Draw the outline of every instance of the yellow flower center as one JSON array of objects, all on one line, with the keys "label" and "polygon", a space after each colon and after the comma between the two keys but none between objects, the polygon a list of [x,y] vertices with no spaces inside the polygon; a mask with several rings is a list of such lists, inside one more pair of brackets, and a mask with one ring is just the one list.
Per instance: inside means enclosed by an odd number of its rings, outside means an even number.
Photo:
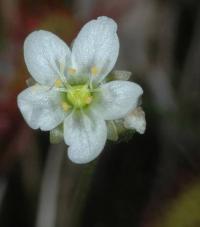
[{"label": "yellow flower center", "polygon": [[68,100],[71,104],[72,105],[77,108],[81,108],[86,106],[86,105],[90,104],[92,100],[92,96],[89,89],[87,85],[75,85],[70,88],[67,93],[67,98]]}]

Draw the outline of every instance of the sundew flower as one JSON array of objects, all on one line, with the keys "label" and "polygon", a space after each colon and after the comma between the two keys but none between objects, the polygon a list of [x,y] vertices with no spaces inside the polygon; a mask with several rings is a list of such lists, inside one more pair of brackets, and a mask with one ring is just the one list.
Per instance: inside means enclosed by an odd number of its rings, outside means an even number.
[{"label": "sundew flower", "polygon": [[119,49],[119,42],[117,34],[117,24],[110,18],[103,16],[88,22],[82,29],[74,41],[71,49],[59,38],[51,32],[41,30],[32,32],[26,39],[24,45],[24,58],[29,72],[34,80],[34,84],[20,93],[17,98],[18,106],[25,120],[30,127],[34,129],[40,129],[44,131],[50,131],[52,138],[56,140],[60,137],[63,137],[65,142],[68,146],[68,155],[71,160],[76,163],[86,163],[91,161],[97,157],[104,148],[107,138],[113,132],[117,133],[119,121],[123,122],[123,127],[134,129],[134,125],[131,120],[130,115],[138,106],[138,101],[143,92],[142,88],[135,83],[127,81],[129,74],[125,71],[116,71],[113,75],[117,80],[109,79],[111,72],[117,60]]}]

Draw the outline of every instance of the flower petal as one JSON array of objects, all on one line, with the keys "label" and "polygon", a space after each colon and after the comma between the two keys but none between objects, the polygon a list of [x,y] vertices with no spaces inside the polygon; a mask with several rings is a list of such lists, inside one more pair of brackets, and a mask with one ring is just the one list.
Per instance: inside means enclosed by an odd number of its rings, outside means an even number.
[{"label": "flower petal", "polygon": [[64,120],[64,137],[65,143],[69,145],[68,151],[68,155],[70,160],[76,163],[85,163],[89,162],[93,160],[100,154],[104,147],[106,141],[107,135],[107,131],[105,121],[91,113],[86,115],[77,111]]},{"label": "flower petal", "polygon": [[143,134],[144,134],[146,127],[145,113],[144,112],[141,107],[137,107],[126,116],[124,122],[124,126],[129,129],[133,129],[137,131],[138,133]]},{"label": "flower petal", "polygon": [[40,30],[31,33],[26,39],[24,43],[24,56],[27,67],[30,73],[35,80],[39,83],[46,85],[52,85],[57,78],[58,78],[58,74],[60,65],[58,64],[66,64],[66,61],[69,61],[70,55],[70,51],[67,45],[58,37],[52,33],[47,31]]},{"label": "flower petal", "polygon": [[137,106],[139,97],[142,95],[143,91],[141,87],[135,83],[126,81],[112,81],[101,86],[101,91],[94,102],[93,106],[96,111],[98,111],[105,120],[113,120],[117,119],[122,118],[129,112],[134,108]]},{"label": "flower petal", "polygon": [[40,128],[42,130],[46,131],[50,130],[54,128],[61,123],[66,116],[66,114],[62,109],[60,103],[60,95],[57,91],[51,90],[49,90],[49,88],[45,86],[36,85],[26,89],[19,94],[17,98],[18,106],[21,112],[27,123],[31,128],[36,129]]},{"label": "flower petal", "polygon": [[119,50],[119,42],[118,37],[116,32],[117,28],[117,24],[110,18],[104,16],[96,18],[98,20],[91,20],[83,27],[75,40],[73,44],[72,51],[72,63],[73,67],[78,69],[82,75],[89,75],[93,71],[95,75],[95,78],[102,79],[111,71],[115,64],[118,56]]}]

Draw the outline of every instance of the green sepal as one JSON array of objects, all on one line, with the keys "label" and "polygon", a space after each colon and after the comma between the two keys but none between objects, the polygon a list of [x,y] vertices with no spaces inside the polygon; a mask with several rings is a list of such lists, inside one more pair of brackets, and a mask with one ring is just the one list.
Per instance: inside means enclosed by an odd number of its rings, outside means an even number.
[{"label": "green sepal", "polygon": [[61,124],[55,128],[54,129],[50,131],[50,143],[55,144],[56,144],[60,143],[63,139],[63,124]]},{"label": "green sepal", "polygon": [[115,80],[122,80],[126,81],[129,80],[132,74],[131,72],[123,70],[114,70],[116,71],[112,71],[106,78],[106,80],[107,82]]},{"label": "green sepal", "polygon": [[30,87],[36,84],[36,81],[31,77],[29,77],[26,81],[27,86]]},{"label": "green sepal", "polygon": [[118,139],[118,134],[117,129],[114,122],[112,121],[107,121],[106,124],[107,122],[107,127],[108,131],[107,138],[112,141],[117,141]]},{"label": "green sepal", "polygon": [[122,119],[118,119],[120,120],[114,120],[105,122],[107,123],[108,134],[107,137],[108,140],[115,141],[115,142],[118,141],[120,142],[125,141],[129,141],[132,137],[135,132],[135,130],[125,128],[124,125],[124,120]]},{"label": "green sepal", "polygon": [[128,129],[127,128],[125,132],[124,130],[124,132],[120,134],[119,141],[120,142],[129,142],[132,138],[136,131],[134,130]]}]

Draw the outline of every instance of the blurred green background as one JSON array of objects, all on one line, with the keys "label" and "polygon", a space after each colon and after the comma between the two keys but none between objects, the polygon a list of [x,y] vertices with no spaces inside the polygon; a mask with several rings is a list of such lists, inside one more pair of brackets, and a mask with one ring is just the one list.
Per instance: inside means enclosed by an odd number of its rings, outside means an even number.
[{"label": "blurred green background", "polygon": [[[0,0],[0,7],[0,227],[7,227],[79,227],[200,227],[200,222],[200,1],[196,0],[59,0]],[[17,94],[26,87],[25,81],[29,76],[23,58],[23,43],[26,36],[32,31],[38,29],[44,29],[55,33],[70,44],[83,24],[91,19],[102,15],[112,17],[118,24],[118,33],[120,41],[120,52],[116,68],[132,71],[132,80],[140,84],[144,88],[143,106],[146,113],[147,129],[144,135],[135,134],[130,140],[114,143],[108,142],[103,152],[96,162],[86,165],[75,165],[68,160],[66,153],[66,148],[63,144],[50,146],[48,133],[32,130],[25,123],[17,108],[16,101]]]}]

